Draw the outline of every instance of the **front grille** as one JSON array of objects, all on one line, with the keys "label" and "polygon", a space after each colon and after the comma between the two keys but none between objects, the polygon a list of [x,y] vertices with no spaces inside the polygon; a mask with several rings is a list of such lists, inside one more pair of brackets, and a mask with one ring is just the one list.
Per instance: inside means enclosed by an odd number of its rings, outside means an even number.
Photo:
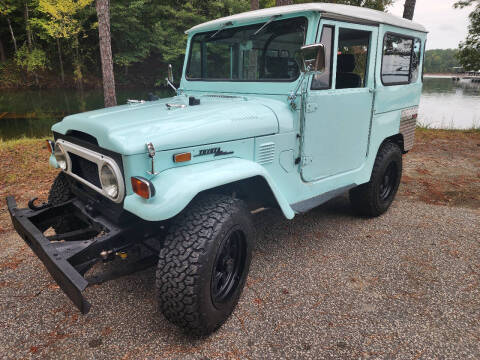
[{"label": "front grille", "polygon": [[98,168],[97,164],[91,161],[81,157],[73,153],[69,152],[69,156],[71,160],[72,167],[71,172],[80,177],[101,189],[101,185],[98,173]]}]

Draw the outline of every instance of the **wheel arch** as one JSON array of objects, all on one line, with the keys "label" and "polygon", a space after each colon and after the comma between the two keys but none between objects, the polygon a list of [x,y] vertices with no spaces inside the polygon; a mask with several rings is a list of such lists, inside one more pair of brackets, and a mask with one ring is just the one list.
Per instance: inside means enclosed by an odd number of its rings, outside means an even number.
[{"label": "wheel arch", "polygon": [[409,150],[405,150],[404,141],[404,137],[402,133],[398,133],[398,134],[393,135],[386,138],[384,140],[381,144],[379,148],[379,149],[387,142],[391,142],[397,144],[400,148],[403,154],[407,153],[408,151]]},{"label": "wheel arch", "polygon": [[[236,158],[231,158],[168,169],[150,180],[156,188],[156,195],[150,199],[144,199],[135,194],[129,194],[124,201],[124,209],[148,221],[158,221],[170,219],[179,213],[190,204],[192,200],[200,194],[207,192],[213,192],[233,194],[250,202],[257,195],[267,201],[266,205],[277,206],[281,209],[286,218],[290,219],[294,217],[294,212],[284,196],[266,170],[259,164],[248,160]],[[253,192],[247,189],[254,189]]]}]

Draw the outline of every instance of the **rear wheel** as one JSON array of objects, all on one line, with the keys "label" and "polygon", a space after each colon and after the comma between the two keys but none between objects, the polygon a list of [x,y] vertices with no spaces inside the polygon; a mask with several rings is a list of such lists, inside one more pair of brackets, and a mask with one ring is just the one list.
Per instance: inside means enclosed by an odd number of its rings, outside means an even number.
[{"label": "rear wheel", "polygon": [[398,189],[402,173],[402,153],[400,147],[396,144],[391,142],[387,142],[383,144],[378,152],[372,172],[370,181],[355,188],[350,191],[350,200],[355,211],[360,214],[365,216],[374,217],[381,215],[387,211],[394,199]]},{"label": "rear wheel", "polygon": [[187,209],[173,220],[164,242],[164,246],[160,252],[156,278],[157,297],[159,308],[167,319],[187,331],[199,335],[206,335],[218,329],[228,318],[238,302],[247,277],[254,244],[254,229],[249,211],[243,201],[222,195],[211,194],[200,197],[192,202]]}]

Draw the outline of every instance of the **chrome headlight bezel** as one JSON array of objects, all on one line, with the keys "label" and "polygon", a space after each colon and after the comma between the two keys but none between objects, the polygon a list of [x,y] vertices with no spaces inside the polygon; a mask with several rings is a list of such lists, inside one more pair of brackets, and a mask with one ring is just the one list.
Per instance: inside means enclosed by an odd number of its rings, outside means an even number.
[{"label": "chrome headlight bezel", "polygon": [[67,171],[69,168],[68,163],[69,163],[67,154],[62,145],[57,142],[58,143],[55,143],[53,154],[56,160],[57,164],[63,171]]},{"label": "chrome headlight bezel", "polygon": [[117,199],[119,194],[119,186],[117,177],[114,170],[109,163],[105,162],[101,167],[99,171],[99,175],[102,188],[110,199]]},{"label": "chrome headlight bezel", "polygon": [[[101,194],[110,200],[116,203],[120,203],[123,201],[125,193],[125,186],[122,172],[117,162],[110,157],[89,149],[69,142],[62,139],[58,139],[55,144],[55,147],[59,146],[63,151],[66,157],[66,169],[61,169],[66,173],[73,177],[75,179]],[[72,172],[72,165],[69,153],[72,153],[92,162],[96,164],[98,169],[98,177],[100,181],[100,187],[92,183]],[[107,165],[114,175],[118,185],[118,193],[112,196],[102,182],[102,176],[101,171],[104,165]]]}]

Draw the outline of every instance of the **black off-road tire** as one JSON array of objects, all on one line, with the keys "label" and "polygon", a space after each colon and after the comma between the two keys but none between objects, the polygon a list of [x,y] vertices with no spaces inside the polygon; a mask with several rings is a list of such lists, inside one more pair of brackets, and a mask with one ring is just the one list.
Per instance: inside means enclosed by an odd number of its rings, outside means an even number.
[{"label": "black off-road tire", "polygon": [[[173,219],[160,252],[156,278],[157,298],[159,309],[169,321],[182,328],[189,333],[200,336],[207,335],[219,328],[228,318],[234,309],[241,295],[247,277],[255,240],[255,232],[250,213],[242,200],[219,194],[206,194],[194,200],[183,212]],[[218,297],[220,285],[222,260],[226,259],[225,250],[232,241],[238,241],[237,251],[233,251],[239,260],[233,260],[228,264],[236,269],[237,265],[233,266],[230,264],[242,264],[242,268],[234,278],[232,287],[224,293],[224,298]]]},{"label": "black off-road tire", "polygon": [[[70,189],[70,185],[68,181],[67,176],[62,172],[60,172],[55,179],[50,189],[48,197],[48,203],[55,206],[63,203],[73,198],[74,196]],[[65,216],[60,217],[56,223],[52,226],[57,234],[62,234],[79,228],[84,225],[82,222],[66,214]]]},{"label": "black off-road tire", "polygon": [[[376,217],[386,212],[393,201],[397,192],[401,178],[402,172],[402,152],[399,146],[392,142],[386,142],[380,148],[377,155],[369,182],[361,185],[350,190],[350,200],[354,209],[358,214],[369,217]],[[385,180],[388,174],[392,174],[387,182],[390,183],[390,187],[385,186]]]}]

